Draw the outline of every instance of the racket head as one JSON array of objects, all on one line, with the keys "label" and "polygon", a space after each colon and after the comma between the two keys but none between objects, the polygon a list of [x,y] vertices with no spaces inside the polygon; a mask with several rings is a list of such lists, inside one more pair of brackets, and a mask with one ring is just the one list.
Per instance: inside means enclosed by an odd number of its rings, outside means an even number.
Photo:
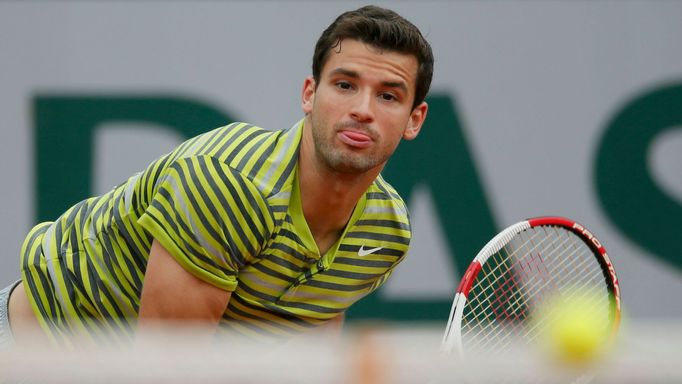
[{"label": "racket head", "polygon": [[503,352],[515,343],[531,343],[543,329],[543,304],[552,298],[588,293],[589,303],[605,315],[598,325],[613,338],[617,331],[620,321],[621,310],[619,282],[613,265],[604,247],[594,234],[577,222],[561,217],[552,216],[529,219],[507,227],[486,244],[472,262],[462,277],[455,296],[441,347],[445,353],[455,352],[460,356]]}]

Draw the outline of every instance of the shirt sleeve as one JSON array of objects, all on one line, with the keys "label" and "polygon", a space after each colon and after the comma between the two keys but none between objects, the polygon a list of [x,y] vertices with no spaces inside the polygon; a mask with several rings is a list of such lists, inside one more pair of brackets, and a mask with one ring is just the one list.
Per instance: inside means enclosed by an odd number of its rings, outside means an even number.
[{"label": "shirt sleeve", "polygon": [[139,224],[159,242],[183,268],[198,278],[219,288],[229,291],[236,289],[239,270],[256,257],[264,246],[274,225],[273,217],[264,198],[254,185],[239,172],[211,157],[203,156],[178,159],[167,166],[156,181],[151,202],[139,220]]}]

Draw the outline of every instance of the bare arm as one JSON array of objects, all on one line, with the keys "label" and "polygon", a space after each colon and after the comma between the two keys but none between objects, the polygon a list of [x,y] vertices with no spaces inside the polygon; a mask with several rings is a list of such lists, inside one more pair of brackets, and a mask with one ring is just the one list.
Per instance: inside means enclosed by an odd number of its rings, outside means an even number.
[{"label": "bare arm", "polygon": [[324,325],[325,329],[329,330],[333,336],[340,336],[342,332],[345,319],[345,315],[346,314],[342,313],[335,317],[330,320]]},{"label": "bare arm", "polygon": [[231,292],[223,290],[201,280],[191,274],[180,265],[158,241],[154,240],[151,248],[141,296],[138,326],[143,328],[147,326],[162,323],[178,323],[190,325],[197,325],[211,329],[215,329],[231,297]]}]

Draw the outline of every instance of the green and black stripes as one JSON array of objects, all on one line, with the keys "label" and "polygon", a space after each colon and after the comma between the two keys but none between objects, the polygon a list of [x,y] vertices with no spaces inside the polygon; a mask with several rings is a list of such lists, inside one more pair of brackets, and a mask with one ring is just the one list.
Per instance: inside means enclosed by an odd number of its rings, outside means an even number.
[{"label": "green and black stripes", "polygon": [[22,251],[23,277],[33,306],[41,323],[56,342],[76,333],[88,334],[92,340],[101,340],[103,332],[120,335],[119,340],[128,340],[137,316],[148,256],[153,239],[159,241],[184,268],[206,282],[233,292],[221,322],[222,328],[256,338],[282,338],[317,326],[345,311],[348,307],[380,286],[405,255],[411,235],[407,209],[393,188],[379,177],[360,201],[341,239],[326,255],[320,255],[308,229],[300,206],[296,173],[303,123],[299,122],[287,131],[269,131],[244,123],[234,123],[188,140],[103,196],[87,199],[75,205],[54,222],[37,225],[27,236]]}]

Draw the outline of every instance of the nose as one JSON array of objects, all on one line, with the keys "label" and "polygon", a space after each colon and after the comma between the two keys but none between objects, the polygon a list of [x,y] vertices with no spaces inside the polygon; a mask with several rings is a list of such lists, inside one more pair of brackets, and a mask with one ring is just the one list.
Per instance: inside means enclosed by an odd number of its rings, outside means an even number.
[{"label": "nose", "polygon": [[358,92],[353,99],[350,114],[353,119],[359,122],[369,122],[373,121],[374,115],[374,103],[375,101],[370,92]]}]

